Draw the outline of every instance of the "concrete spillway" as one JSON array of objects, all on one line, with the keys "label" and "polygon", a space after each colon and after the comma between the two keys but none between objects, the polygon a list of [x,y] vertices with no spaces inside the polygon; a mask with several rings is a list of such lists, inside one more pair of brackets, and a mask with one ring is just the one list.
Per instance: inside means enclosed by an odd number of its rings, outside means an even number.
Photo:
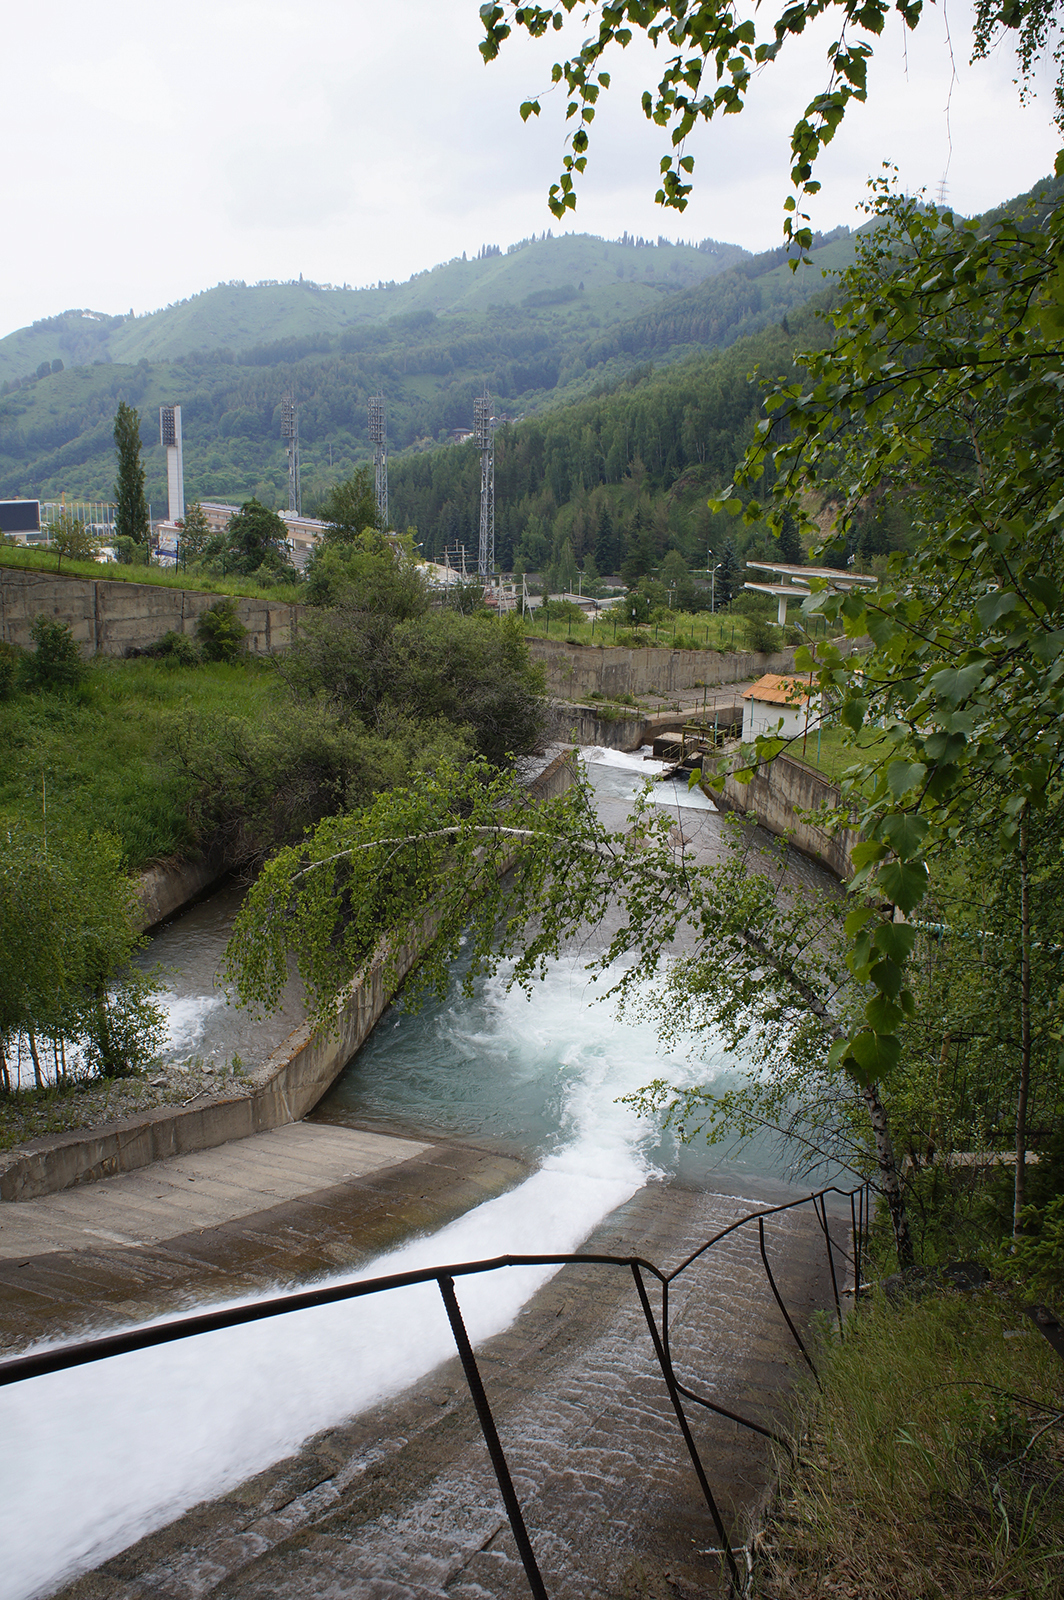
[{"label": "concrete spillway", "polygon": [[[451,1338],[434,1290],[404,1290],[378,1302],[342,1306],[224,1333],[24,1384],[0,1394],[0,1420],[7,1444],[0,1470],[0,1538],[6,1551],[9,1600],[48,1593],[75,1572],[97,1565],[208,1497],[231,1494],[243,1480],[292,1455],[308,1436],[378,1407],[451,1358]],[[706,1188],[724,1187],[753,1201],[775,1170],[769,1151],[747,1154],[741,1165],[683,1167],[684,1186],[667,1206],[644,1203],[682,1164],[672,1143],[617,1099],[657,1076],[678,1084],[726,1077],[735,1067],[722,1053],[696,1063],[662,1053],[646,1025],[620,1024],[595,996],[576,959],[558,964],[530,1003],[493,979],[469,1003],[455,986],[444,1002],[413,1018],[390,1012],[320,1112],[330,1120],[469,1141],[521,1153],[536,1169],[516,1186],[465,1211],[441,1230],[409,1241],[358,1268],[367,1275],[508,1252],[572,1251],[622,1207],[625,1223],[665,1251],[711,1229],[721,1209],[734,1215],[736,1201],[704,1201]],[[552,1276],[548,1269],[514,1271],[462,1287],[463,1310],[475,1340],[502,1339]],[[173,996],[174,1049],[189,1041],[190,1018],[201,1046],[218,1027],[212,1049],[235,1054],[213,989],[185,973]],[[611,754],[591,767],[603,806],[625,814],[643,765]],[[725,1277],[716,1288],[730,1310],[716,1322],[717,1362],[733,1359],[750,1315]],[[700,834],[705,849],[721,848],[716,812],[682,804],[689,797],[676,789],[677,824]],[[366,1567],[366,1584],[397,1558],[394,1528]],[[599,1329],[616,1379],[631,1336]],[[208,1593],[202,1571],[160,1591],[175,1594]],[[536,1458],[544,1483],[558,1470],[557,1445]],[[437,1593],[431,1587],[351,1589],[350,1594]],[[498,1523],[490,1484],[483,1489],[485,1529]],[[195,959],[206,973],[213,962],[208,942],[195,940]],[[110,1585],[92,1593],[135,1596],[156,1591]],[[451,1493],[443,1479],[430,1491],[440,1509]],[[298,1263],[289,1275],[277,1265],[275,1283],[299,1281]],[[132,1306],[110,1312],[114,1323],[137,1313]],[[286,1579],[281,1588],[246,1591],[298,1593]]]}]

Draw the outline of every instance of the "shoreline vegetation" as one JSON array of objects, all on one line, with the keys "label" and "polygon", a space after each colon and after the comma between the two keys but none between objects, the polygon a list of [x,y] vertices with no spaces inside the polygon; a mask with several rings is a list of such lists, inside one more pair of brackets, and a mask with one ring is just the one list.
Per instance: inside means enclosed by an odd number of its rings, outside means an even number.
[{"label": "shoreline vegetation", "polygon": [[754,1538],[752,1600],[1056,1600],[1062,1594],[1059,1565],[1064,1536],[1064,1365],[1028,1314],[1029,1288],[1003,1258],[992,1279],[980,1285],[968,1262],[970,1287],[958,1287],[958,1274],[925,1272],[918,1281],[887,1280],[844,1320],[844,1338],[827,1318],[821,1319],[816,1356],[820,1389],[807,1376],[797,1378],[789,1436],[795,1459],[777,1458],[778,1490]]}]

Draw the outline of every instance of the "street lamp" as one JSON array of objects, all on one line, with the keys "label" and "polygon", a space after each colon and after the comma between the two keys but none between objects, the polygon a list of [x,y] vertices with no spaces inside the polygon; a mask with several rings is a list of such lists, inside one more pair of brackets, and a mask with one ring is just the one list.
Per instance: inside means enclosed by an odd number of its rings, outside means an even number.
[{"label": "street lamp", "polygon": [[724,563],[718,563],[710,569],[711,585],[711,614],[715,614],[715,574]]}]

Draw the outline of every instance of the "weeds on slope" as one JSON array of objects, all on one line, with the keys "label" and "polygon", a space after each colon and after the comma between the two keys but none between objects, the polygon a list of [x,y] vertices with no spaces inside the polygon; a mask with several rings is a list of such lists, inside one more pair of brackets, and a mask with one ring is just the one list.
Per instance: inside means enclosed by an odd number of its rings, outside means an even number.
[{"label": "weeds on slope", "polygon": [[819,1363],[823,1392],[811,1386],[801,1394],[796,1428],[800,1443],[798,1466],[784,1471],[778,1502],[760,1537],[753,1592],[759,1600],[1006,1600],[1058,1600],[1064,1593],[1064,1364],[1021,1309],[1021,1294],[988,1287],[970,1295],[950,1290],[894,1305],[881,1296],[852,1316],[844,1343],[824,1336]]}]

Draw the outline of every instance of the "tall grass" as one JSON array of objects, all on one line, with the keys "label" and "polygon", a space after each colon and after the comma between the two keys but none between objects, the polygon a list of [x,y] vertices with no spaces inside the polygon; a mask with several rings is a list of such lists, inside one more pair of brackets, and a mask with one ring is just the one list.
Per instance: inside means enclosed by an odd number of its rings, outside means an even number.
[{"label": "tall grass", "polygon": [[1064,1595],[1064,1364],[1006,1291],[989,1288],[970,1295],[949,1291],[895,1307],[882,1298],[852,1318],[845,1341],[826,1340],[820,1365],[823,1393],[807,1389],[798,1416],[799,1460],[761,1537],[761,1557],[754,1592],[763,1600],[941,1600],[1047,1600]]},{"label": "tall grass", "polygon": [[[658,621],[634,626],[609,609],[593,620],[564,617],[545,618],[539,608],[526,616],[525,623],[529,636],[584,645],[653,647],[683,650],[746,651],[750,650],[748,616],[739,612],[670,613]],[[809,622],[810,638],[827,637],[827,626],[821,621]],[[780,647],[783,642],[782,630],[774,629]]]},{"label": "tall grass", "polygon": [[192,781],[174,759],[174,749],[192,715],[216,711],[253,719],[282,687],[268,663],[216,664],[180,668],[155,660],[122,661],[99,657],[91,663],[86,684],[74,693],[18,692],[0,704],[0,747],[6,756],[0,770],[0,841],[9,828],[27,829],[50,838],[81,831],[111,830],[121,837],[130,869],[191,851],[194,843],[186,814]]}]

